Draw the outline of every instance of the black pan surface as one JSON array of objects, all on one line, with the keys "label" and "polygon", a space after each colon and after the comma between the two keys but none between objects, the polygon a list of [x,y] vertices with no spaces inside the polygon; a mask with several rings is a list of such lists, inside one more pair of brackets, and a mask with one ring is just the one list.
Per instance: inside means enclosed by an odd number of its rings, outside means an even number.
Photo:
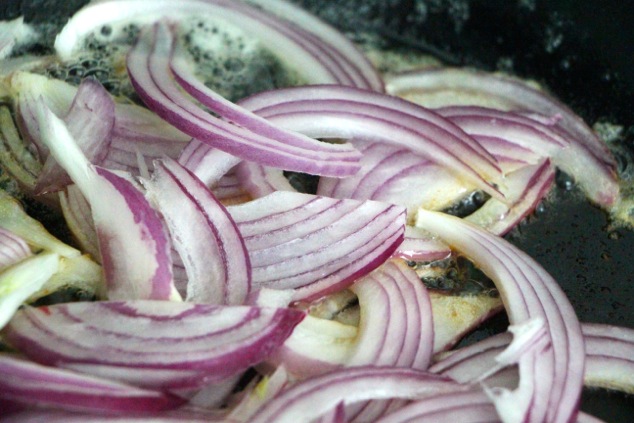
[{"label": "black pan surface", "polygon": [[[380,34],[382,47],[431,53],[450,65],[469,65],[488,70],[503,70],[544,83],[551,91],[591,123],[599,121],[616,123],[624,127],[621,144],[626,147],[619,155],[620,171],[628,171],[634,164],[634,41],[634,2],[615,0],[550,0],[293,0],[354,37],[364,32]],[[612,227],[605,213],[586,202],[581,194],[563,181],[541,209],[508,238],[540,262],[564,288],[582,321],[634,327],[634,313],[630,304],[634,297],[634,230]],[[29,0],[0,0],[0,20],[24,15],[27,21],[59,25],[85,1]],[[630,422],[634,420],[634,403],[632,396],[600,390],[584,391],[582,409],[609,422]],[[505,316],[499,316],[464,341],[469,342],[506,327]]]}]

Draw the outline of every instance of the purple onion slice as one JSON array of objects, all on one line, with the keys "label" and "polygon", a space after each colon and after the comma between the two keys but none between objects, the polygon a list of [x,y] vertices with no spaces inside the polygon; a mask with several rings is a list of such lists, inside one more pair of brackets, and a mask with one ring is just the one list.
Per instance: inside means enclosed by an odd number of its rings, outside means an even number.
[{"label": "purple onion slice", "polygon": [[154,172],[151,179],[145,183],[147,190],[146,196],[152,200],[166,221],[175,247],[183,261],[188,277],[186,299],[190,301],[217,304],[243,304],[250,290],[251,280],[251,266],[245,244],[236,225],[224,206],[220,204],[208,188],[193,174],[173,160],[166,159],[156,163]]},{"label": "purple onion slice", "polygon": [[29,406],[43,407],[70,411],[87,412],[94,412],[106,414],[139,413],[151,413],[175,408],[185,403],[183,399],[158,391],[144,389],[122,383],[70,371],[41,365],[5,353],[0,355],[0,370],[3,376],[0,380],[0,388],[3,399]]},{"label": "purple onion slice", "polygon": [[38,111],[38,118],[43,140],[57,161],[66,171],[82,192],[90,204],[99,242],[99,248],[107,286],[107,294],[110,299],[163,299],[180,298],[173,284],[170,244],[168,235],[158,214],[150,205],[138,187],[129,180],[106,169],[91,165],[78,147],[63,121],[54,114],[41,102]]},{"label": "purple onion slice", "polygon": [[253,269],[253,289],[264,287],[280,289],[296,288],[295,300],[315,299],[343,288],[382,264],[402,242],[405,223],[405,210],[401,207],[372,201],[340,200],[305,194],[280,191],[242,205],[229,207],[229,211],[245,241]]},{"label": "purple onion slice", "polygon": [[300,140],[295,139],[292,143],[283,142],[246,129],[215,117],[201,108],[181,92],[170,74],[169,65],[173,41],[170,28],[164,24],[159,24],[147,30],[128,55],[127,64],[131,81],[137,93],[151,110],[176,127],[194,138],[241,158],[276,167],[319,175],[342,176],[353,174],[358,168],[359,153],[350,145],[330,144],[304,137]]},{"label": "purple onion slice", "polygon": [[262,361],[284,341],[305,315],[300,310],[265,308],[246,306],[222,306],[164,301],[128,301],[123,302],[69,303],[37,308],[26,308],[17,313],[5,331],[7,341],[35,361],[129,383],[133,385],[157,389],[173,389],[196,388],[212,381],[220,381],[237,374]]},{"label": "purple onion slice", "polygon": [[456,217],[420,210],[417,225],[436,235],[475,263],[497,286],[508,313],[511,324],[515,325],[534,319],[542,319],[547,325],[546,341],[550,342],[550,347],[537,347],[523,355],[519,361],[520,383],[517,389],[512,391],[499,387],[489,391],[502,419],[517,420],[567,422],[575,417],[583,383],[584,345],[579,323],[571,305],[559,286],[538,263],[506,241]]}]

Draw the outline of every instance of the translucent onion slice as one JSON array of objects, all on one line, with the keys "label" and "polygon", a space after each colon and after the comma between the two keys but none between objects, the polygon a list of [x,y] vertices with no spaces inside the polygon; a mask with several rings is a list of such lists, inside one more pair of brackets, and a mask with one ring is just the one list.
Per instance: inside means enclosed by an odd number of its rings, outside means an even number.
[{"label": "translucent onion slice", "polygon": [[284,89],[257,94],[242,101],[239,104],[283,127],[317,138],[340,138],[349,139],[358,137],[403,146],[420,155],[451,170],[458,177],[469,181],[503,201],[504,197],[492,184],[502,180],[501,172],[494,158],[474,140],[453,124],[432,111],[403,100],[377,93],[346,87],[320,86],[310,86]]},{"label": "translucent onion slice", "polygon": [[[382,80],[370,63],[350,40],[326,24],[285,2],[278,0],[265,1],[261,6],[287,19],[280,19],[260,8],[251,6],[244,2],[222,0],[182,1],[177,5],[169,0],[161,0],[150,2],[139,0],[114,0],[93,2],[76,13],[58,35],[55,41],[55,49],[60,57],[67,60],[78,50],[81,42],[87,35],[105,25],[122,26],[131,21],[137,24],[148,24],[164,18],[177,20],[187,16],[204,15],[217,16],[241,28],[246,32],[262,40],[268,49],[284,63],[300,73],[303,78],[312,83],[348,84],[383,91]],[[96,37],[105,36],[96,31]]]},{"label": "translucent onion slice", "polygon": [[6,340],[34,360],[43,364],[54,365],[129,383],[134,385],[159,389],[194,388],[235,375],[262,361],[289,336],[293,329],[304,317],[304,312],[298,310],[265,308],[245,306],[223,306],[163,301],[128,301],[120,302],[73,303],[21,310],[6,328]]},{"label": "translucent onion slice", "polygon": [[405,231],[405,238],[403,242],[394,253],[394,257],[401,258],[405,260],[418,261],[432,261],[445,259],[449,257],[451,253],[451,249],[447,245],[440,241],[432,238],[430,234],[420,228],[411,225],[407,225]]},{"label": "translucent onion slice", "polygon": [[257,423],[274,421],[281,423],[288,422],[309,421],[329,412],[341,403],[348,404],[361,401],[375,399],[403,398],[412,399],[436,392],[461,390],[462,388],[447,379],[439,378],[422,371],[405,368],[363,366],[347,368],[335,371],[300,382],[283,391],[262,407],[250,422]]},{"label": "translucent onion slice", "polygon": [[535,165],[529,165],[507,174],[503,191],[506,195],[508,200],[506,204],[494,199],[490,199],[481,207],[464,219],[487,229],[488,231],[497,235],[504,235],[534,210],[549,191],[555,181],[555,169],[550,165],[550,160],[546,159]]},{"label": "translucent onion slice", "polygon": [[358,327],[343,324],[335,321],[309,316],[300,324],[279,350],[275,353],[270,361],[278,365],[282,365],[295,377],[304,378],[318,375],[342,366],[385,365],[413,368],[422,370],[427,368],[430,363],[433,346],[433,326],[429,295],[414,271],[401,260],[390,260],[378,269],[355,282],[350,288],[358,297],[360,312],[360,321]]},{"label": "translucent onion slice", "polygon": [[341,200],[290,192],[277,192],[242,205],[229,207],[229,211],[236,223],[245,241],[252,265],[254,289],[265,287],[280,289],[296,288],[295,300],[315,299],[348,286],[356,279],[370,272],[382,264],[402,242],[405,223],[405,211],[402,207],[371,201]]},{"label": "translucent onion slice", "polygon": [[[376,423],[400,423],[418,421],[434,423],[444,423],[448,421],[454,421],[462,423],[496,423],[501,422],[493,404],[484,392],[477,390],[462,392],[451,392],[433,395],[423,399],[414,401],[398,410],[376,421]],[[580,411],[575,423],[599,423],[603,421]]]},{"label": "translucent onion slice", "polygon": [[351,77],[365,82],[357,82],[353,86],[364,87],[378,91],[383,91],[383,79],[374,68],[366,56],[346,37],[339,31],[305,10],[285,0],[249,0],[249,2],[255,4],[276,15],[281,17],[310,32],[326,42],[324,46],[329,49],[348,70]]},{"label": "translucent onion slice", "polygon": [[387,202],[408,207],[408,215],[412,216],[419,207],[438,210],[450,206],[476,188],[472,185],[460,180],[450,171],[407,148],[393,145],[387,142],[377,142],[367,141],[356,137],[353,142],[363,154],[360,171],[351,177],[342,179],[328,178],[320,178],[317,194],[337,198],[368,199]]},{"label": "translucent onion slice", "polygon": [[245,244],[232,218],[207,187],[193,174],[173,160],[166,159],[157,163],[151,180],[145,182],[147,196],[156,206],[167,223],[174,246],[182,259],[188,276],[186,300],[196,302],[216,304],[243,304],[250,290],[251,280],[251,265]]},{"label": "translucent onion slice", "polygon": [[[580,172],[593,175],[594,183],[583,183],[590,199],[604,206],[610,206],[617,200],[619,189],[616,179],[616,162],[607,147],[584,121],[567,106],[543,91],[511,77],[474,70],[453,68],[433,68],[390,76],[386,82],[387,91],[391,94],[408,98],[413,101],[433,107],[462,104],[475,104],[508,110],[528,111],[548,116],[557,116],[560,120],[555,124],[569,135],[574,144],[573,153],[575,166]],[[578,162],[589,164],[589,167],[577,166]],[[441,100],[432,105],[429,101]]]},{"label": "translucent onion slice", "polygon": [[532,259],[506,241],[488,233],[476,226],[457,218],[439,213],[419,210],[417,225],[436,235],[470,259],[490,277],[497,286],[512,324],[517,324],[538,318],[547,322],[548,336],[552,347],[523,355],[519,362],[520,374],[520,385],[514,392],[501,388],[496,388],[489,391],[502,420],[516,421],[520,420],[566,422],[575,417],[583,383],[584,355],[584,344],[579,323],[572,307],[556,282]]},{"label": "translucent onion slice", "polygon": [[360,308],[359,334],[351,356],[348,360],[348,365],[389,365],[400,366],[423,370],[429,366],[433,349],[433,328],[431,304],[427,291],[414,271],[401,260],[390,260],[380,268],[353,284],[350,289],[357,295]]},{"label": "translucent onion slice", "polygon": [[[558,119],[549,122],[544,116],[533,113],[530,117],[516,113],[478,107],[463,106],[443,108],[436,110],[441,114],[455,123],[472,136],[493,136],[504,139],[530,149],[544,157],[549,157],[554,165],[573,177],[580,187],[591,200],[603,205],[610,205],[602,202],[602,198],[609,194],[611,188],[602,179],[598,178],[596,172],[589,172],[588,169],[597,168],[594,156],[590,155],[569,135],[556,126]],[[615,183],[613,175],[611,185]]]},{"label": "translucent onion slice", "polygon": [[[628,328],[599,324],[581,324],[586,347],[586,364],[584,376],[584,385],[588,387],[600,387],[634,393],[634,330]],[[452,351],[438,357],[438,361],[431,367],[430,371],[448,376],[461,383],[468,383],[478,380],[483,380],[487,384],[494,384],[498,381],[517,381],[517,370],[512,368],[499,374],[489,375],[492,369],[496,369],[496,358],[507,346],[511,340],[510,334],[504,333],[489,338],[456,351]]]},{"label": "translucent onion slice", "polygon": [[169,64],[173,43],[171,31],[167,25],[159,24],[148,29],[129,53],[127,59],[128,72],[133,86],[146,105],[158,115],[182,131],[197,139],[241,158],[276,167],[320,175],[343,176],[352,174],[358,170],[359,153],[349,145],[338,145],[325,143],[305,137],[301,139],[289,140],[287,136],[283,142],[232,124],[215,117],[201,108],[179,90],[169,70]]},{"label": "translucent onion slice", "polygon": [[149,413],[176,408],[184,403],[183,399],[158,391],[149,390],[71,371],[43,366],[5,353],[0,355],[0,370],[3,375],[0,381],[3,399],[30,406],[42,407],[72,411],[87,411],[108,414],[135,413]]},{"label": "translucent onion slice", "polygon": [[38,118],[43,140],[57,161],[66,171],[89,202],[98,236],[101,260],[104,270],[109,299],[179,299],[180,297],[173,284],[170,244],[167,232],[158,214],[150,205],[138,187],[128,180],[106,169],[91,165],[78,147],[63,121],[53,114],[44,104],[40,103]]},{"label": "translucent onion slice", "polygon": [[[434,339],[431,304],[427,291],[414,271],[401,260],[391,260],[376,271],[358,281],[350,288],[358,297],[360,311],[359,334],[348,362],[347,366],[374,365],[388,365],[423,370],[428,367],[433,349]],[[403,401],[371,401],[364,403],[358,403],[346,408],[346,417],[358,421],[373,421],[393,409],[403,406]]]}]

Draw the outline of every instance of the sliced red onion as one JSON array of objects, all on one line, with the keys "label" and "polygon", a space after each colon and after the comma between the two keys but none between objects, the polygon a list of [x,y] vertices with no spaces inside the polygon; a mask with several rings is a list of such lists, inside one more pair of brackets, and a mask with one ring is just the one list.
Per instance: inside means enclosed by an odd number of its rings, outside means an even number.
[{"label": "sliced red onion", "polygon": [[22,309],[6,328],[6,340],[36,361],[126,382],[140,386],[163,389],[194,388],[235,375],[263,360],[289,336],[293,329],[304,317],[303,311],[288,309],[276,309],[242,306],[222,306],[164,301],[130,301],[124,302],[70,303],[38,308]]},{"label": "sliced red onion", "polygon": [[319,418],[313,421],[317,423],[346,423],[349,421],[346,416],[346,410],[343,402],[341,402],[330,411],[326,413]]},{"label": "sliced red onion", "polygon": [[245,245],[236,225],[227,211],[218,201],[207,187],[194,175],[176,162],[167,159],[157,163],[151,180],[145,183],[148,198],[155,204],[167,223],[175,247],[183,261],[188,277],[186,300],[190,301],[215,304],[243,304],[250,290],[251,280],[251,266]]},{"label": "sliced red onion", "polygon": [[66,190],[60,192],[60,203],[64,217],[69,229],[81,247],[83,251],[87,252],[96,260],[100,259],[98,236],[93,223],[90,205],[80,190],[76,185],[69,185]]},{"label": "sliced red onion", "polygon": [[[574,143],[574,163],[581,161],[590,166],[584,169],[582,165],[577,168],[580,177],[584,176],[583,171],[594,176],[594,184],[583,183],[590,199],[604,206],[610,206],[617,200],[619,189],[616,179],[616,161],[606,146],[578,115],[565,105],[553,97],[518,80],[509,77],[472,70],[453,68],[435,68],[393,76],[387,82],[387,91],[393,95],[404,96],[414,100],[422,99],[426,96],[446,99],[451,103],[441,103],[441,105],[461,104],[455,97],[447,94],[470,92],[493,100],[496,108],[504,107],[508,110],[529,111],[549,116],[559,116],[557,126],[563,129]],[[467,97],[467,104],[472,104],[473,98]]]},{"label": "sliced red onion", "polygon": [[42,101],[58,116],[63,117],[67,115],[77,93],[77,88],[61,80],[47,78],[46,76],[25,72],[15,72],[9,79],[10,86],[15,93],[14,97],[15,103],[14,108],[17,113],[17,122],[22,136],[28,143],[32,143],[36,149],[40,160],[43,161],[49,156],[48,147],[42,142],[38,119],[38,101]]},{"label": "sliced red onion", "polygon": [[[82,81],[79,87],[68,112],[64,118],[67,128],[86,157],[91,163],[100,164],[106,156],[114,125],[115,111],[114,101],[100,83],[93,79],[87,78]],[[44,164],[35,187],[35,194],[41,194],[59,190],[71,182],[63,168],[57,163],[53,157],[49,156]],[[35,103],[30,107],[38,107]]]},{"label": "sliced red onion", "polygon": [[543,159],[543,155],[538,154],[529,148],[523,147],[506,139],[503,139],[495,136],[473,135],[472,133],[473,138],[495,157],[498,163],[505,174],[513,171],[528,164],[534,164]]},{"label": "sliced red onion", "polygon": [[92,376],[80,374],[72,371],[44,366],[5,353],[0,355],[0,369],[3,376],[0,381],[3,399],[26,405],[60,409],[65,410],[98,412],[106,414],[135,413],[150,413],[174,408],[183,404],[184,400],[159,391],[148,390]]},{"label": "sliced red onion", "polygon": [[[582,329],[586,347],[586,363],[584,381],[584,386],[595,387],[600,387],[619,390],[630,393],[634,392],[634,359],[634,330],[620,327],[598,324],[583,324]],[[496,384],[507,379],[512,383],[517,381],[517,372],[515,368],[510,368],[506,371],[497,374],[489,375],[491,369],[495,369],[495,359],[507,346],[511,340],[510,334],[506,333],[491,337],[459,350],[450,352],[440,357],[438,362],[431,367],[430,371],[448,376],[461,383],[466,383],[487,378],[485,384]]]},{"label": "sliced red onion", "polygon": [[[501,421],[493,404],[484,392],[479,390],[473,390],[464,392],[450,392],[432,396],[415,401],[390,414],[376,421],[376,423],[397,423],[419,421],[427,423],[444,423],[448,421],[454,421],[462,423],[496,423]],[[599,423],[603,421],[580,411],[576,420],[577,423]]]},{"label": "sliced red onion", "polygon": [[392,413],[387,415],[376,421],[378,423],[396,423],[418,421],[441,423],[452,421],[463,423],[475,423],[498,422],[499,418],[494,405],[485,393],[479,390],[450,392],[438,395],[434,395],[413,402]]},{"label": "sliced red onion", "polygon": [[490,389],[490,394],[502,419],[540,421],[568,421],[576,417],[583,379],[584,359],[584,346],[579,323],[572,307],[555,281],[531,258],[504,240],[460,219],[438,213],[420,210],[417,225],[436,235],[470,259],[490,277],[498,287],[512,324],[519,324],[531,319],[540,318],[547,322],[548,336],[552,347],[523,355],[519,362],[520,372],[519,388],[512,392],[501,388]]},{"label": "sliced red onion", "polygon": [[106,169],[92,166],[75,143],[64,122],[58,118],[42,103],[38,113],[42,138],[59,164],[65,169],[90,204],[99,240],[100,253],[110,299],[162,299],[181,298],[173,285],[169,238],[157,212],[152,208],[139,189],[128,180]]},{"label": "sliced red onion", "polygon": [[[346,37],[342,33],[325,22],[321,20],[297,6],[284,0],[251,0],[249,2],[257,5],[274,14],[282,17],[286,20],[292,22],[306,31],[309,31],[326,42],[325,47],[332,49],[344,66],[349,62],[354,70],[350,71],[352,77],[366,82],[357,82],[354,86],[364,87],[378,91],[384,91],[383,80],[365,55]],[[362,78],[356,76],[357,72]]]},{"label": "sliced red onion", "polygon": [[506,175],[503,191],[507,197],[509,203],[505,204],[495,199],[490,199],[480,208],[464,219],[480,226],[497,235],[504,235],[535,209],[553,185],[555,177],[555,171],[548,160],[544,160],[539,164],[526,166]]},{"label": "sliced red onion", "polygon": [[[169,66],[176,81],[186,92],[199,101],[202,105],[238,126],[252,131],[264,137],[275,140],[286,146],[296,146],[302,148],[315,149],[317,143],[312,139],[298,133],[291,132],[277,126],[248,110],[226,99],[209,88],[197,78],[191,65],[191,61],[183,46],[173,38],[169,42],[172,46]],[[322,148],[317,151],[328,151],[329,149]]]},{"label": "sliced red onion", "polygon": [[305,380],[283,391],[263,406],[250,422],[255,423],[275,421],[281,423],[287,422],[308,421],[319,417],[336,407],[341,403],[348,404],[360,401],[375,399],[404,398],[412,399],[436,392],[461,390],[461,388],[447,379],[437,377],[422,371],[404,368],[363,366],[343,369]]},{"label": "sliced red onion", "polygon": [[449,171],[407,148],[391,145],[385,142],[369,142],[355,137],[354,144],[362,151],[361,170],[355,175],[346,179],[320,178],[317,194],[339,198],[349,198],[361,200],[368,199],[387,202],[408,207],[408,215],[413,215],[418,208],[437,209],[448,207],[474,189],[470,184],[466,184]]},{"label": "sliced red onion", "polygon": [[[342,366],[389,365],[425,370],[430,361],[433,345],[433,328],[429,296],[414,271],[399,260],[391,261],[353,284],[351,290],[357,294],[360,308],[360,322],[358,328],[335,321],[309,316],[299,325],[281,348],[275,352],[269,361],[278,365],[283,365],[293,376],[301,379],[322,374]],[[352,416],[359,417],[360,409],[350,411]]]},{"label": "sliced red onion", "polygon": [[586,351],[587,357],[585,373],[585,385],[594,386],[620,390],[630,393],[634,393],[634,329],[598,324],[583,324],[582,329],[586,343]]},{"label": "sliced red onion", "polygon": [[[358,296],[360,310],[359,333],[351,355],[346,364],[348,366],[373,365],[389,365],[423,370],[427,368],[431,360],[434,340],[431,304],[426,290],[415,272],[402,261],[389,261],[380,268],[353,284],[350,289]],[[364,403],[357,403],[347,409],[345,414],[354,421],[374,421],[392,409],[402,407],[403,401],[372,401]]]},{"label": "sliced red onion", "polygon": [[305,137],[302,141],[289,144],[267,137],[224,121],[209,114],[181,93],[169,73],[169,63],[173,41],[170,29],[164,23],[146,31],[144,35],[129,53],[127,63],[130,79],[137,93],[154,112],[179,129],[197,139],[241,158],[280,168],[320,175],[343,176],[352,174],[358,170],[359,153],[349,145],[338,145],[325,143]]},{"label": "sliced red onion", "polygon": [[197,176],[206,186],[211,187],[217,184],[221,177],[225,175],[235,166],[243,160],[210,146],[195,139],[192,139],[178,157],[178,162]]},{"label": "sliced red onion", "polygon": [[361,138],[404,146],[416,153],[446,167],[460,177],[473,183],[503,201],[503,195],[487,181],[501,181],[501,173],[493,157],[474,140],[453,124],[432,111],[403,100],[377,93],[347,87],[319,86],[311,86],[283,89],[257,94],[238,103],[281,126],[317,138]]},{"label": "sliced red onion", "polygon": [[[103,25],[122,25],[131,20],[138,24],[148,24],[164,18],[177,20],[187,16],[202,15],[219,16],[262,40],[266,47],[284,63],[295,69],[309,82],[347,84],[379,90],[383,89],[382,80],[376,71],[350,41],[330,27],[278,0],[266,1],[266,8],[285,16],[289,20],[283,20],[245,3],[222,0],[183,1],[176,5],[168,0],[160,0],[149,3],[141,0],[115,0],[92,3],[75,14],[56,38],[55,47],[59,56],[65,59],[70,58],[83,38]],[[297,25],[297,18],[308,25]]]},{"label": "sliced red onion", "polygon": [[501,111],[479,107],[462,106],[437,109],[439,113],[451,120],[472,136],[496,136],[528,148],[545,157],[550,157],[554,165],[571,175],[590,199],[600,204],[602,198],[609,194],[609,189],[619,189],[607,186],[617,184],[613,174],[609,182],[604,182],[598,178],[596,173],[587,170],[596,168],[596,158],[583,148],[570,136],[552,123],[546,121],[545,116],[534,114],[529,117],[517,113]]},{"label": "sliced red onion", "polygon": [[405,260],[418,261],[432,261],[445,259],[449,257],[451,253],[451,249],[447,245],[440,241],[432,238],[430,234],[423,230],[413,226],[407,225],[405,231],[405,237],[403,242],[394,253],[394,257],[401,258]]},{"label": "sliced red onion", "polygon": [[428,367],[433,349],[433,329],[431,303],[426,290],[415,272],[401,260],[391,260],[351,286],[351,290],[357,295],[360,308],[359,334],[351,356],[348,360],[348,365],[393,365],[423,370]]},{"label": "sliced red onion", "polygon": [[141,173],[139,167],[139,155],[144,158],[144,164],[151,168],[153,161],[167,156],[176,159],[192,138],[173,127],[150,111],[137,105],[117,103],[115,109],[115,121],[110,146],[102,164],[109,169],[118,169],[127,171],[137,175]]},{"label": "sliced red onion", "polygon": [[23,238],[15,234],[10,231],[0,227],[0,271],[27,258],[32,255],[31,251],[26,242]]},{"label": "sliced red onion", "polygon": [[230,212],[244,238],[252,264],[254,289],[265,287],[280,289],[296,288],[295,300],[315,299],[348,286],[356,279],[368,273],[383,263],[403,240],[405,213],[403,208],[387,204],[370,201],[341,200],[290,192],[276,192],[265,197],[242,205],[229,207]]},{"label": "sliced red onion", "polygon": [[22,304],[25,301],[41,288],[59,268],[59,255],[52,253],[43,253],[33,257],[24,259],[17,264],[7,269],[3,270],[0,274],[0,329],[4,327],[11,319],[14,314]]}]

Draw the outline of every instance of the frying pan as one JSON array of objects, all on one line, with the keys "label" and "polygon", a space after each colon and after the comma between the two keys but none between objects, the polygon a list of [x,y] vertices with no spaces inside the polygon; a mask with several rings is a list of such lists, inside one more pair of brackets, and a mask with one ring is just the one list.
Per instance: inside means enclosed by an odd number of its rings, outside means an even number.
[{"label": "frying pan", "polygon": [[[629,172],[634,166],[634,27],[634,2],[615,0],[398,0],[294,0],[299,4],[356,38],[363,32],[381,35],[381,47],[434,54],[449,65],[466,65],[488,70],[504,70],[542,83],[589,122],[611,122],[624,126],[620,142],[623,148],[617,156],[621,172]],[[634,327],[634,313],[629,303],[634,299],[634,230],[612,227],[605,213],[587,203],[579,192],[562,181],[535,214],[509,235],[509,239],[541,263],[563,287],[582,321]],[[60,25],[86,0],[1,0],[0,19],[10,19],[24,14],[26,21]],[[609,422],[631,422],[634,418],[634,402],[632,396],[600,390],[584,391],[582,409]],[[468,343],[506,328],[505,316],[499,316],[462,342]]]}]

